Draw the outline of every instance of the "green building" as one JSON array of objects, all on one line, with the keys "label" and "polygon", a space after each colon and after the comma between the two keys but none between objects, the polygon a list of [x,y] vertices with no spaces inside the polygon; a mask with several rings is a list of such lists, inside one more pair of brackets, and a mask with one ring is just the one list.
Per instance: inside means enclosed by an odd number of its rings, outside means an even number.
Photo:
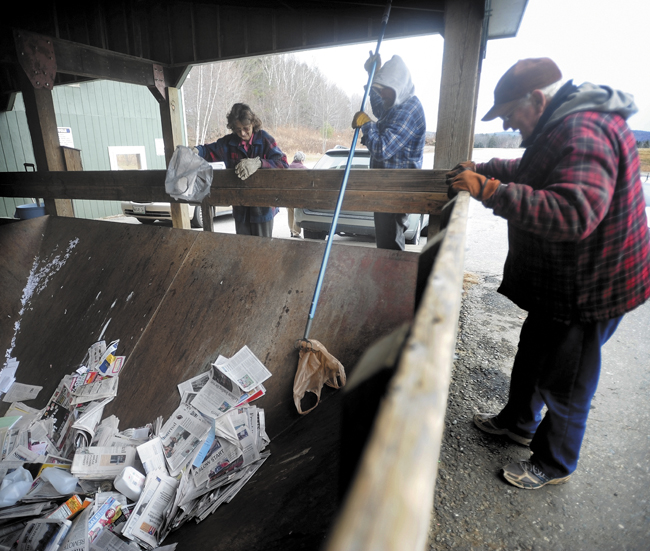
[{"label": "green building", "polygon": [[[146,87],[111,81],[91,81],[77,84],[57,86],[53,91],[53,98],[59,135],[60,145],[80,149],[83,170],[156,169],[165,169],[161,121],[158,103]],[[0,113],[0,171],[9,172],[33,170],[31,166],[35,163],[22,95],[18,93],[12,110]],[[122,213],[119,201],[92,201],[74,199],[73,204],[76,217],[93,219]],[[34,198],[21,198],[1,197],[0,202],[0,217],[13,217],[17,205],[34,202]]]}]

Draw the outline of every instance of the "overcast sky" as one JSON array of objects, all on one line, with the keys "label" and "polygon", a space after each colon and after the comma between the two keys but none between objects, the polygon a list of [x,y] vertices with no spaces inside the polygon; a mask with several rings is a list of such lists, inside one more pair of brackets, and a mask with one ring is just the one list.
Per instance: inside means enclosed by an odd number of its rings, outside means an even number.
[{"label": "overcast sky", "polygon": [[[631,129],[650,131],[650,72],[648,58],[650,39],[650,0],[529,0],[517,37],[489,41],[482,69],[478,103],[477,133],[502,131],[500,120],[484,123],[479,121],[492,105],[494,88],[505,71],[520,59],[535,57],[550,57],[557,63],[566,79],[573,79],[576,85],[586,81],[596,84],[604,84],[633,94],[640,112],[629,119]],[[443,39],[438,35],[417,38],[383,41],[379,51],[384,61],[397,54],[402,57],[411,71],[417,94],[424,106],[428,130],[436,130],[443,46]],[[333,82],[349,93],[362,93],[367,80],[363,65],[375,43],[318,50],[296,54],[300,59],[317,66]]]}]

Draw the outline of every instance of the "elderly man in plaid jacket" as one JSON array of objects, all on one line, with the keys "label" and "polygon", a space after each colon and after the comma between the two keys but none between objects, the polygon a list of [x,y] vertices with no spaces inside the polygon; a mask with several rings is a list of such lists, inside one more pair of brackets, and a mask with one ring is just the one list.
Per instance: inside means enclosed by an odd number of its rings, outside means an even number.
[{"label": "elderly man in plaid jacket", "polygon": [[[499,414],[476,413],[474,420],[477,427],[490,434],[504,435],[521,444],[531,446],[532,457],[503,467],[505,480],[525,490],[566,482],[576,469],[591,402],[597,387],[601,364],[601,348],[617,328],[624,314],[645,302],[650,296],[650,243],[636,142],[625,120],[637,111],[632,96],[610,88],[586,83],[576,87],[571,81],[561,84],[562,75],[556,64],[548,58],[520,60],[503,75],[495,90],[495,104],[482,120],[503,119],[503,129],[519,130],[523,138],[524,156],[516,160],[493,159],[484,164],[462,163],[447,174],[450,196],[463,190],[508,221],[509,250],[499,291],[529,313],[521,331],[519,346],[513,367],[508,402]],[[543,405],[548,409],[542,418]]]}]

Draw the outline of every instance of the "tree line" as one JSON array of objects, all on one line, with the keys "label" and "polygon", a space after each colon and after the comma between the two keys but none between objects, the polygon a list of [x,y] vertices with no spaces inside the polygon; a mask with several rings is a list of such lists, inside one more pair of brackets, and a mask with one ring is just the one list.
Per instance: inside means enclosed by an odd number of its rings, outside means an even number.
[{"label": "tree line", "polygon": [[209,143],[230,132],[226,127],[226,116],[233,104],[240,102],[248,104],[263,123],[263,127],[273,133],[275,129],[291,127],[316,129],[325,139],[335,132],[349,128],[353,116],[361,102],[361,94],[351,97],[335,85],[329,82],[319,70],[299,61],[294,55],[286,54],[241,59],[196,66],[191,70],[182,88],[183,92],[188,140],[189,145]]},{"label": "tree line", "polygon": [[519,148],[522,140],[520,133],[494,133],[492,134],[475,134],[474,139],[474,148]]}]

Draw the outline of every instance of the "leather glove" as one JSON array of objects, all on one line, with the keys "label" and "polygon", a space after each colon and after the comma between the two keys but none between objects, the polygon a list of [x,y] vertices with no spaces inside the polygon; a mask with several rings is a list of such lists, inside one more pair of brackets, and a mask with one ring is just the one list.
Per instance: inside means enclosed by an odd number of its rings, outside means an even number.
[{"label": "leather glove", "polygon": [[453,190],[455,195],[460,191],[468,191],[472,197],[480,201],[484,201],[490,198],[495,192],[501,182],[493,178],[489,178],[481,175],[466,168],[454,178],[448,192],[448,197]]},{"label": "leather glove", "polygon": [[199,154],[199,151],[197,147],[192,147],[191,149],[192,153],[193,153],[197,155]]},{"label": "leather glove", "polygon": [[236,175],[241,179],[244,180],[251,176],[254,173],[262,166],[262,162],[259,157],[254,158],[250,158],[244,159],[239,162],[235,168]]},{"label": "leather glove", "polygon": [[376,57],[377,61],[375,71],[375,75],[381,67],[381,58],[380,54],[374,55],[371,49],[369,52],[369,57],[364,64],[364,69],[368,74],[371,71],[373,63]]},{"label": "leather glove", "polygon": [[353,129],[360,127],[369,122],[372,122],[372,120],[364,111],[358,111],[354,116],[351,125]]},{"label": "leather glove", "polygon": [[446,173],[446,182],[448,186],[452,183],[453,179],[461,172],[465,170],[470,170],[474,172],[476,171],[476,166],[474,162],[470,161],[466,161],[456,165],[452,170]]}]

